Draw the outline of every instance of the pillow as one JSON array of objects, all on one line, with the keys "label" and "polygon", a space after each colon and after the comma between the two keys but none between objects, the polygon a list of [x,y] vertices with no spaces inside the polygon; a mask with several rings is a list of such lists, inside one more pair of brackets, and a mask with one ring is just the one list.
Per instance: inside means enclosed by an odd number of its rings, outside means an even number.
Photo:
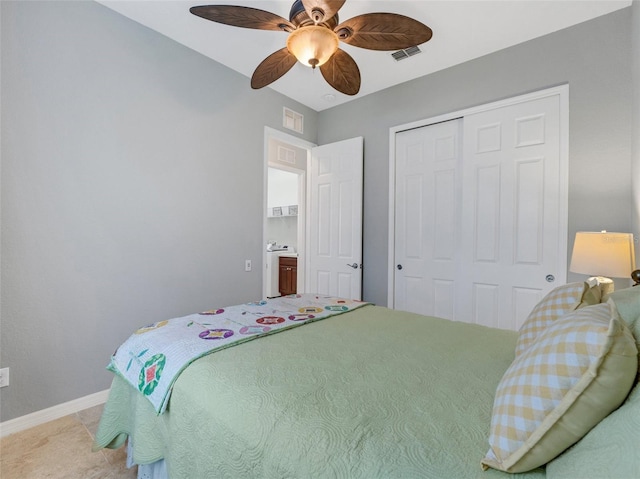
[{"label": "pillow", "polygon": [[536,305],[519,330],[515,353],[516,357],[523,353],[531,344],[539,334],[558,318],[581,307],[600,303],[601,297],[600,289],[596,278],[591,278],[587,281],[571,283],[557,287],[550,292]]},{"label": "pillow", "polygon": [[[640,443],[640,384],[637,377],[636,382],[630,394],[622,405],[603,420],[575,445],[547,465],[546,474],[548,479],[573,479],[577,477],[597,477],[601,479],[615,479],[637,477],[640,470],[640,455],[637,448]],[[614,306],[621,317],[630,328],[635,337],[637,347],[640,352],[640,286],[612,292],[607,301]]]},{"label": "pillow", "polygon": [[607,301],[614,304],[620,316],[630,327],[634,325],[640,317],[640,287],[632,287],[615,291],[607,296]]},{"label": "pillow", "polygon": [[[607,302],[614,307],[621,318],[628,326],[635,338],[638,349],[640,352],[640,287],[633,287],[616,291],[607,296]],[[638,376],[636,381],[640,381],[640,355],[638,356],[639,364]]]},{"label": "pillow", "polygon": [[575,445],[547,464],[546,471],[546,479],[574,479],[579,478],[622,479],[639,477],[640,465],[640,455],[637,448],[640,443],[640,385],[636,384],[624,404],[604,419]]},{"label": "pillow", "polygon": [[490,467],[511,473],[529,471],[548,462],[576,442],[600,421],[624,401],[634,381],[638,365],[636,342],[627,326],[608,302],[583,308],[559,318],[537,337],[533,344],[514,361],[505,373],[496,392],[491,423],[490,448],[482,463],[484,469]]}]

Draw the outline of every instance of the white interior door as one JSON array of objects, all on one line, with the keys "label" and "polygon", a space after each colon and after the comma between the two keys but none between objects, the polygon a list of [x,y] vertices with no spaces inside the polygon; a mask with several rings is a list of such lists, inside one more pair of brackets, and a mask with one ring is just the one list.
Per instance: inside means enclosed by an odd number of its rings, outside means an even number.
[{"label": "white interior door", "polygon": [[459,248],[460,213],[460,195],[461,132],[462,119],[456,119],[430,126],[401,132],[396,136],[396,197],[395,228],[397,233],[395,245],[395,281],[396,289],[395,308],[450,319],[454,319],[455,290],[457,261],[456,252]]},{"label": "white interior door", "polygon": [[363,188],[363,138],[359,137],[313,148],[308,169],[309,187],[308,244],[307,291],[353,299],[361,299],[362,291],[362,214]]}]

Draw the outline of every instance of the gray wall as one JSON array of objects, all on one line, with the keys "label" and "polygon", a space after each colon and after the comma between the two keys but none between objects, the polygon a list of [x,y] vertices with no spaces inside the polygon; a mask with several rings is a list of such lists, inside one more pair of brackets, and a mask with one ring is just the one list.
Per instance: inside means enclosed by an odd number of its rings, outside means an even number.
[{"label": "gray wall", "polygon": [[2,118],[2,242],[1,367],[11,367],[11,386],[0,390],[2,422],[108,388],[113,375],[104,369],[115,348],[138,326],[224,304],[236,304],[261,297],[262,268],[244,273],[244,259],[262,262],[263,134],[265,125],[281,130],[283,105],[305,115],[306,140],[315,141],[317,113],[269,89],[251,91],[248,79],[93,2],[2,2]]},{"label": "gray wall", "polygon": [[592,230],[629,231],[631,224],[631,187],[630,174],[632,118],[631,31],[630,8],[495,53],[319,113],[318,139],[320,144],[360,135],[365,137],[364,220],[364,269],[363,299],[383,305],[387,303],[387,280],[389,127],[395,126],[463,109],[472,106],[565,83],[570,85],[570,147],[569,236],[571,245],[576,230]]},{"label": "gray wall", "polygon": [[633,143],[632,150],[632,185],[633,189],[632,200],[632,222],[634,234],[636,241],[636,261],[640,266],[640,233],[640,191],[640,0],[634,0],[632,4],[632,43],[633,91],[633,120],[632,139]]}]

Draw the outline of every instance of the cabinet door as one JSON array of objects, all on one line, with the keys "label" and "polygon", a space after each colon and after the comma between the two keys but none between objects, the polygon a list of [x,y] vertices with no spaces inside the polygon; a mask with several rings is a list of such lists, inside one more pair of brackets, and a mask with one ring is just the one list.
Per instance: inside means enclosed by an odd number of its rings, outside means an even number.
[{"label": "cabinet door", "polygon": [[281,295],[295,294],[297,290],[297,262],[296,258],[280,258],[279,265],[279,291]]},{"label": "cabinet door", "polygon": [[297,292],[297,266],[293,266],[290,271],[291,285],[290,292],[287,294],[296,294]]}]

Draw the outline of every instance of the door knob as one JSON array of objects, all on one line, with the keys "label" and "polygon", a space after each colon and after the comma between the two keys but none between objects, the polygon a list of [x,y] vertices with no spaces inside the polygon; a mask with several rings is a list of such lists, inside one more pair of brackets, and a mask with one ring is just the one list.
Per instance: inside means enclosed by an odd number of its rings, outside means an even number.
[{"label": "door knob", "polygon": [[356,269],[358,268],[358,264],[354,262],[353,264],[347,264],[347,266],[352,267],[350,268]]},{"label": "door knob", "polygon": [[398,270],[402,270],[403,268],[404,267],[400,264],[398,264],[397,267]]}]

